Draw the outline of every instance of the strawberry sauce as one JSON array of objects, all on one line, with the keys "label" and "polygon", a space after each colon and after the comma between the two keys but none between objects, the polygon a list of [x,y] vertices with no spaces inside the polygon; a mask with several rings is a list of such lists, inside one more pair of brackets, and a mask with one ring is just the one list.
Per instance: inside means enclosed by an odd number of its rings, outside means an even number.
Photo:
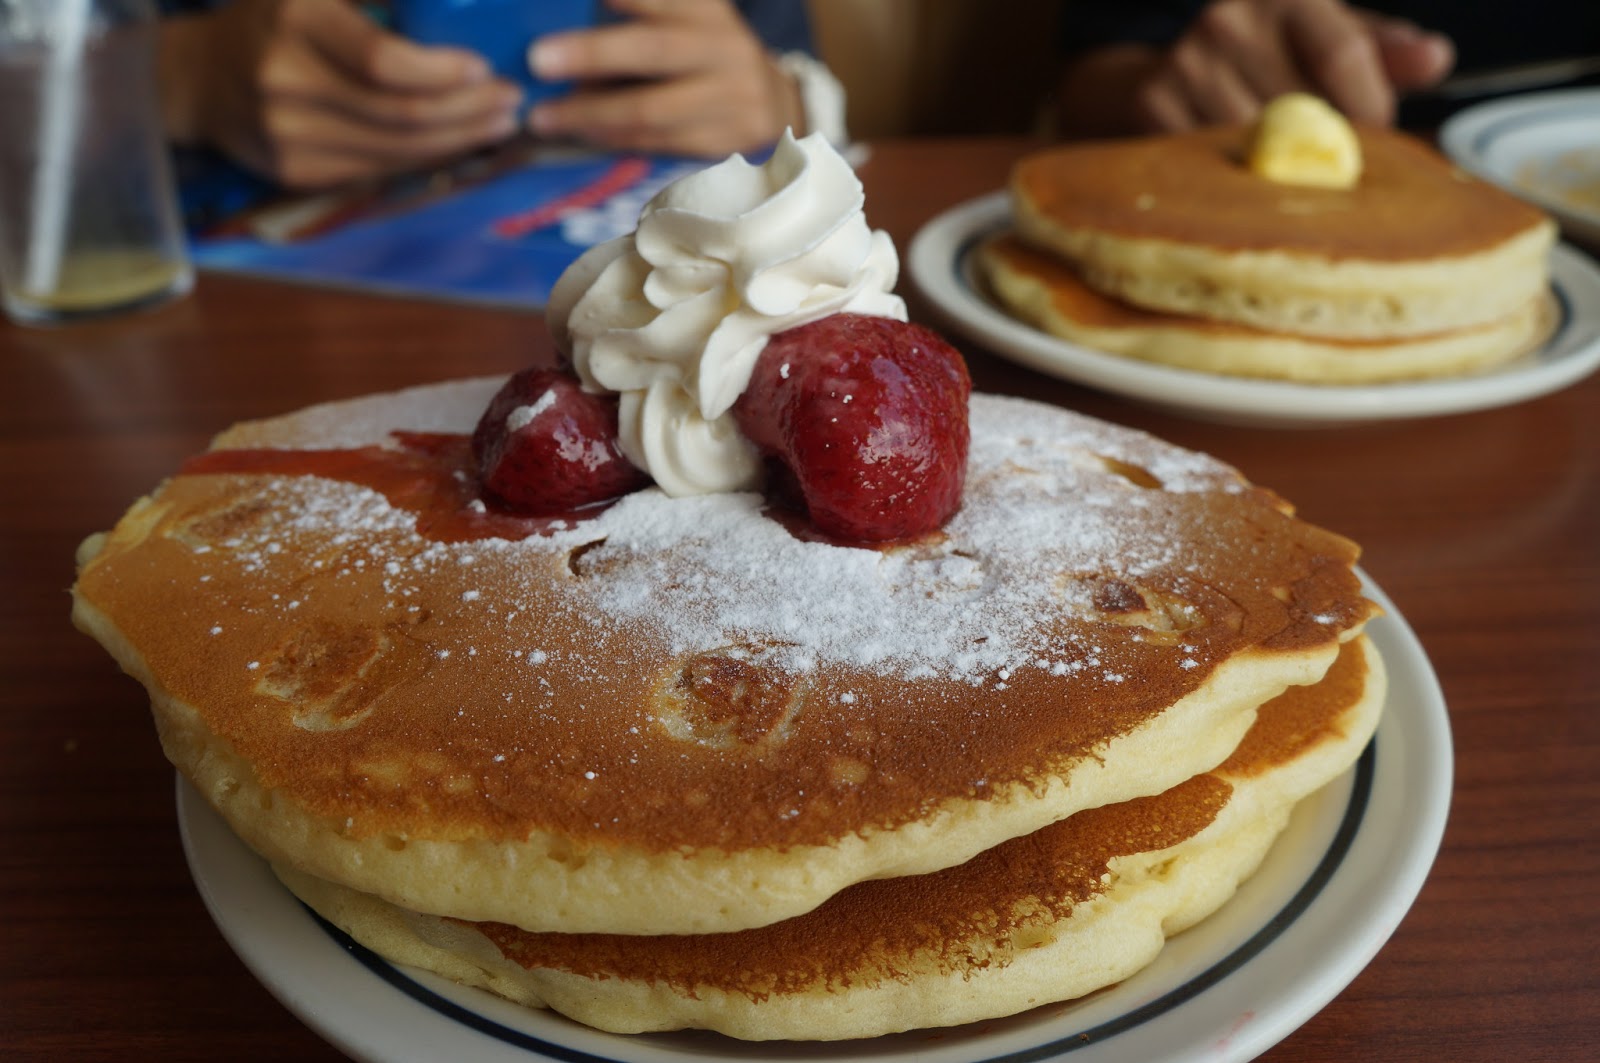
[{"label": "strawberry sauce", "polygon": [[348,449],[239,449],[210,451],[188,459],[179,470],[181,475],[232,474],[267,474],[283,476],[314,476],[365,486],[383,495],[394,506],[417,514],[417,534],[436,542],[462,542],[493,538],[519,540],[546,534],[599,513],[605,504],[585,507],[573,513],[550,516],[527,516],[510,513],[484,495],[474,469],[469,436],[445,433],[393,432],[398,448],[371,446]]}]

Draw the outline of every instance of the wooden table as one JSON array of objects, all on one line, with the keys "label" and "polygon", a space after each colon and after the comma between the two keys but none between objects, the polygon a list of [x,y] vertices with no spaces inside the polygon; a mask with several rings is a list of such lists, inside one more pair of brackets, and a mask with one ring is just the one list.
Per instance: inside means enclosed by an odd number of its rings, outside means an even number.
[{"label": "wooden table", "polygon": [[[229,423],[335,398],[458,376],[506,371],[552,355],[546,329],[537,315],[384,299],[206,275],[191,298],[145,315],[51,332],[0,325],[0,909],[0,1057],[10,1060],[310,1060],[339,1058],[251,978],[210,923],[187,873],[174,824],[173,774],[158,750],[142,690],[67,621],[74,548]],[[1370,967],[1336,1000],[1268,1055],[1271,1060],[1593,1060],[1600,1052],[1600,574],[1600,374],[1556,395],[1493,412],[1346,429],[1267,431],[1187,421],[1025,371],[964,343],[979,388],[1055,401],[1214,453],[1296,502],[1304,515],[1361,541],[1365,566],[1419,632],[1445,689],[1456,741],[1456,797],[1442,852],[1416,906]],[[864,166],[870,218],[904,248],[919,225],[946,207],[998,187],[1021,141],[881,143]]]}]

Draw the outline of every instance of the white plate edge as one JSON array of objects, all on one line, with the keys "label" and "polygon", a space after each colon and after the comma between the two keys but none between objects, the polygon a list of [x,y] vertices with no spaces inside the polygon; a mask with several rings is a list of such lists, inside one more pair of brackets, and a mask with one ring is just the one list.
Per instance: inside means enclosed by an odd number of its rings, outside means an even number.
[{"label": "white plate edge", "polygon": [[1577,209],[1558,198],[1532,188],[1516,185],[1491,165],[1478,149],[1478,139],[1490,128],[1501,123],[1522,120],[1539,120],[1541,113],[1576,103],[1589,103],[1595,107],[1593,121],[1600,128],[1600,88],[1574,88],[1524,94],[1477,104],[1451,115],[1440,128],[1438,139],[1439,147],[1454,163],[1476,176],[1532,202],[1554,215],[1565,224],[1586,234],[1600,234],[1600,213]]}]

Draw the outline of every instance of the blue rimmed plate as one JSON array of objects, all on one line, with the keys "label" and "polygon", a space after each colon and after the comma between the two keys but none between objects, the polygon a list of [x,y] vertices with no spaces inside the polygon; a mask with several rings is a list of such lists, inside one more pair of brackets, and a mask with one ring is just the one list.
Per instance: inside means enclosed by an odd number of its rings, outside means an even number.
[{"label": "blue rimmed plate", "polygon": [[955,328],[1009,359],[1048,374],[1152,404],[1187,416],[1245,424],[1310,427],[1461,413],[1520,402],[1567,387],[1600,367],[1600,268],[1581,252],[1562,245],[1554,248],[1551,265],[1558,320],[1552,335],[1539,349],[1491,371],[1465,376],[1372,385],[1317,385],[1235,377],[1176,368],[1094,350],[1051,335],[1010,315],[994,301],[978,278],[974,261],[975,248],[986,238],[1010,226],[1010,210],[1005,192],[996,192],[950,209],[921,228],[910,245],[906,259],[911,278]]},{"label": "blue rimmed plate", "polygon": [[1542,207],[1556,217],[1570,238],[1600,250],[1600,88],[1584,88],[1521,95],[1476,105],[1453,115],[1440,130],[1440,147],[1462,168]]},{"label": "blue rimmed plate", "polygon": [[177,813],[190,868],[206,906],[236,953],[276,997],[317,1032],[354,1058],[379,1063],[432,1063],[444,1059],[491,1063],[664,1063],[684,1060],[910,1063],[1097,1063],[1249,1060],[1281,1040],[1332,999],[1362,970],[1397,927],[1422,886],[1442,838],[1452,784],[1451,740],[1445,704],[1425,652],[1393,604],[1369,583],[1366,592],[1387,611],[1367,629],[1387,664],[1391,688],[1375,739],[1352,771],[1302,803],[1260,870],[1211,918],[1172,939],[1153,964],[1123,983],[1076,1002],[1046,1006],[1007,1019],[860,1041],[812,1044],[740,1042],[706,1032],[622,1037],[590,1030],[551,1013],[532,1011],[417,970],[392,965],[356,944],[301,905],[186,782],[177,783]]}]

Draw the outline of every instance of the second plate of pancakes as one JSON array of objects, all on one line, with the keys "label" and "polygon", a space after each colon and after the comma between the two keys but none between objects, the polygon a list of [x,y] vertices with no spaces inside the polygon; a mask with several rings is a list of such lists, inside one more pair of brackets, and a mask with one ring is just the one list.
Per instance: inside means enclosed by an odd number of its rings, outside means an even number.
[{"label": "second plate of pancakes", "polygon": [[1143,401],[1187,416],[1237,423],[1304,427],[1461,413],[1520,402],[1567,387],[1600,367],[1600,269],[1580,251],[1558,244],[1552,256],[1552,282],[1558,317],[1550,338],[1535,351],[1497,369],[1474,375],[1375,385],[1318,385],[1233,377],[1168,367],[1098,351],[1055,337],[1007,313],[987,290],[974,264],[978,245],[1010,227],[1011,215],[1006,193],[997,192],[955,207],[930,222],[914,237],[905,260],[913,280],[953,327],[1015,362],[1057,377]]},{"label": "second plate of pancakes", "polygon": [[551,1059],[584,1063],[655,1063],[672,1059],[883,1061],[963,1063],[1061,1059],[1084,1063],[1126,1060],[1249,1060],[1285,1037],[1341,991],[1363,969],[1401,920],[1420,889],[1442,838],[1453,777],[1447,712],[1430,663],[1399,611],[1368,581],[1364,591],[1386,609],[1367,629],[1390,670],[1387,702],[1377,735],[1354,769],[1302,804],[1262,868],[1216,915],[1171,940],[1157,962],[1121,984],[1073,1003],[1050,1005],[1007,1019],[862,1041],[746,1043],[706,1033],[628,1036],[606,1034],[381,959],[316,917],[279,883],[265,863],[244,846],[186,782],[178,785],[178,814],[191,870],[214,920],[253,973],[307,1024],[354,1058],[393,1063],[456,1058],[495,1063]]}]

